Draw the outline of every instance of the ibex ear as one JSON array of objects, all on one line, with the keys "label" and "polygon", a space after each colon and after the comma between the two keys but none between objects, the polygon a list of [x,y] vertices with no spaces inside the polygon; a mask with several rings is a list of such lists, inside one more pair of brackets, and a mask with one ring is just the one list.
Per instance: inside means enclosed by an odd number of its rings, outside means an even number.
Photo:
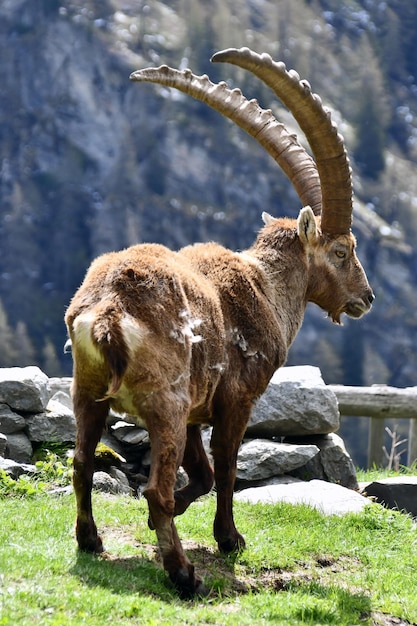
[{"label": "ibex ear", "polygon": [[318,229],[314,214],[310,206],[305,206],[307,207],[302,208],[299,214],[297,221],[297,229],[300,240],[304,243],[312,245],[318,241],[319,235],[319,229]]},{"label": "ibex ear", "polygon": [[276,217],[275,219],[273,216],[266,212],[262,212],[262,219],[265,225],[268,225],[275,221]]}]

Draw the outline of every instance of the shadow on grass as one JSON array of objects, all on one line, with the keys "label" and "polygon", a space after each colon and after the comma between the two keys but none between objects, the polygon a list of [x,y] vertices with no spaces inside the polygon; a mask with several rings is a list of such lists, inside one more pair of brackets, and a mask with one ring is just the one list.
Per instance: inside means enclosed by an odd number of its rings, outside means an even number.
[{"label": "shadow on grass", "polygon": [[[279,569],[260,569],[255,574],[250,566],[240,565],[236,575],[238,556],[224,556],[210,548],[193,544],[193,548],[185,546],[187,554],[211,591],[208,601],[228,602],[240,595],[249,594],[256,596],[262,593],[277,594],[285,592],[298,595],[303,600],[297,604],[303,607],[292,614],[301,622],[313,624],[335,624],[346,623],[343,618],[350,614],[355,621],[351,623],[370,623],[371,609],[370,598],[359,592],[350,590],[337,584],[337,575],[332,579],[328,577],[322,579],[309,568],[302,565],[298,570],[286,571]],[[150,596],[161,601],[170,603],[179,598],[161,565],[155,557],[156,553],[153,547],[147,547],[148,555],[138,555],[122,557],[105,553],[99,556],[78,552],[76,563],[71,570],[86,586],[106,588],[117,594],[141,594]],[[186,602],[202,602],[200,598]]]},{"label": "shadow on grass", "polygon": [[155,559],[140,555],[121,557],[111,555],[107,553],[96,555],[78,551],[75,565],[71,569],[71,574],[77,576],[83,584],[93,587],[100,587],[108,589],[117,594],[128,594],[137,593],[151,595],[163,601],[172,602],[175,592],[165,572]]},{"label": "shadow on grass", "polygon": [[[126,594],[137,593],[150,595],[164,601],[170,602],[178,596],[166,573],[163,569],[156,549],[148,545],[145,550],[150,555],[131,555],[122,557],[106,552],[101,555],[96,555],[78,551],[76,561],[69,573],[78,577],[82,583],[91,587],[98,586],[109,589],[116,594]],[[186,552],[199,575],[203,577],[210,590],[210,599],[250,592],[249,587],[234,576],[234,564],[236,557],[225,557],[209,548],[193,544],[193,548],[189,548],[185,545]],[[199,602],[202,598],[195,598]]]}]

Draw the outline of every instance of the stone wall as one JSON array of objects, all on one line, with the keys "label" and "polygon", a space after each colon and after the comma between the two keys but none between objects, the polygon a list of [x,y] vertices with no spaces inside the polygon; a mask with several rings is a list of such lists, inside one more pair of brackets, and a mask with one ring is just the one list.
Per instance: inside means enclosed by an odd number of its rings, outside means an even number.
[{"label": "stone wall", "polygon": [[[274,375],[265,394],[257,402],[238,456],[236,488],[240,490],[247,487],[272,484],[289,475],[304,480],[319,479],[356,489],[357,483],[355,469],[341,439],[336,433],[339,426],[339,414],[336,396],[323,382],[319,369],[311,366],[281,368]],[[71,378],[49,378],[37,367],[0,369],[0,466],[10,471],[26,471],[38,446],[53,442],[74,445],[76,428],[70,395]],[[147,431],[136,425],[133,418],[111,413],[108,419],[107,430],[103,435],[101,448],[97,456],[95,484],[102,489],[119,492],[137,492],[147,480],[150,461],[150,443]],[[204,444],[209,455],[210,427],[202,430]],[[187,479],[180,473],[179,482]]]}]

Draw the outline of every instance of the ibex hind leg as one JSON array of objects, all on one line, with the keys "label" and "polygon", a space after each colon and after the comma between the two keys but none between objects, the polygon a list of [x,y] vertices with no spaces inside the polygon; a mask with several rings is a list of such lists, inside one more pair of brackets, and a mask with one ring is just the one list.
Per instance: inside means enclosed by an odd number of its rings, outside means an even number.
[{"label": "ibex hind leg", "polygon": [[147,416],[146,420],[151,440],[151,466],[148,484],[143,493],[148,503],[150,523],[156,532],[164,568],[182,597],[189,597],[195,594],[205,595],[206,591],[201,579],[195,575],[193,566],[188,559],[182,547],[174,522],[175,503],[174,494],[174,487],[177,470],[183,459],[186,439],[186,423],[188,411],[176,416],[172,415],[172,403],[166,403],[171,409],[168,420],[160,415]]},{"label": "ibex hind leg", "polygon": [[209,462],[202,443],[200,426],[196,425],[191,425],[187,427],[187,440],[182,465],[188,476],[189,481],[187,485],[175,492],[175,515],[181,515],[188,507],[193,502],[199,497],[209,492],[213,485],[214,481],[214,474]]},{"label": "ibex hind leg", "polygon": [[100,553],[104,550],[102,541],[97,532],[97,528],[93,517],[91,496],[94,467],[94,454],[103,430],[109,407],[107,402],[97,402],[91,399],[84,398],[75,390],[74,397],[74,409],[76,417],[77,431],[76,444],[73,462],[73,484],[76,498],[77,508],[76,535],[79,548],[84,551]]}]

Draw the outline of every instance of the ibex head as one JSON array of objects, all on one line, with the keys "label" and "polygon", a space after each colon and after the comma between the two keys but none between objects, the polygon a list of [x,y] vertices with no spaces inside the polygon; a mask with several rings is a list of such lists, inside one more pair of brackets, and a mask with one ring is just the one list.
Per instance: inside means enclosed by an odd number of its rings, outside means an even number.
[{"label": "ibex head", "polygon": [[[135,81],[149,81],[176,88],[204,102],[236,123],[261,144],[280,166],[294,185],[303,206],[298,219],[298,233],[310,263],[314,266],[320,265],[319,271],[311,272],[311,281],[308,288],[307,299],[321,306],[337,324],[343,312],[353,317],[359,317],[370,310],[374,296],[355,252],[356,242],[351,230],[353,199],[351,171],[343,140],[331,118],[329,110],[324,107],[319,96],[313,93],[307,81],[301,79],[295,71],[287,71],[283,63],[274,62],[268,54],[260,55],[246,48],[221,50],[212,57],[212,62],[228,62],[249,70],[271,88],[292,113],[304,132],[312,150],[314,160],[269,110],[262,109],[255,100],[248,101],[238,89],[229,89],[225,83],[214,84],[205,75],[200,77],[187,70],[180,71],[164,66],[136,71],[129,77]],[[329,296],[328,281],[335,285],[334,296]],[[268,215],[265,220],[269,225],[275,221]],[[260,239],[265,235],[261,230]]]},{"label": "ibex head", "polygon": [[355,253],[356,240],[352,233],[329,235],[321,232],[318,221],[309,206],[301,210],[297,221],[298,233],[303,244],[313,270],[309,274],[310,278],[307,291],[307,300],[315,303],[325,310],[335,323],[341,324],[340,317],[344,313],[351,317],[358,318],[370,310],[374,297],[363,269]]}]

